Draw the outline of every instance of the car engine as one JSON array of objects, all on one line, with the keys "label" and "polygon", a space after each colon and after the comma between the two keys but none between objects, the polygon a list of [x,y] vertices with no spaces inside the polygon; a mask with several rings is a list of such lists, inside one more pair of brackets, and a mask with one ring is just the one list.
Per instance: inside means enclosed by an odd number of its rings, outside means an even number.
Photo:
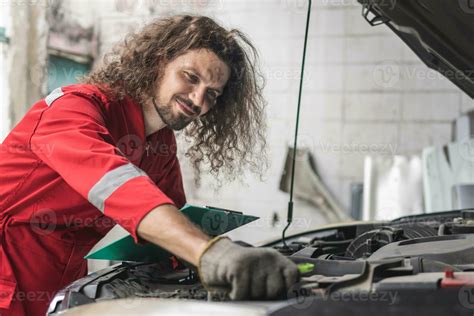
[{"label": "car engine", "polygon": [[[264,246],[276,249],[296,263],[307,267],[301,274],[301,281],[279,300],[265,303],[271,315],[312,315],[317,310],[319,315],[336,311],[354,313],[383,311],[390,315],[404,312],[415,315],[423,305],[423,311],[436,315],[472,314],[474,308],[474,210],[462,210],[405,217],[387,222],[358,222],[336,225],[288,237],[285,247],[281,239]],[[177,269],[172,269],[171,260],[152,264],[125,262],[91,274],[73,283],[58,293],[50,305],[49,316],[74,307],[97,302],[128,298],[151,298],[213,302],[227,301],[226,297],[216,297],[209,294],[200,283],[197,273],[193,269],[182,265]]]}]

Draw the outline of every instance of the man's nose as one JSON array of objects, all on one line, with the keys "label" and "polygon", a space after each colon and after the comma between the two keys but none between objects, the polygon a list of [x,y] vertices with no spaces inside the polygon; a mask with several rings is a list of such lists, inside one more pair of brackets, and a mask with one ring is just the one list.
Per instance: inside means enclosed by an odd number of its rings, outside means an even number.
[{"label": "man's nose", "polygon": [[205,104],[205,88],[200,87],[196,87],[192,92],[190,95],[190,99],[193,103],[193,105],[199,107],[202,112],[202,110]]}]

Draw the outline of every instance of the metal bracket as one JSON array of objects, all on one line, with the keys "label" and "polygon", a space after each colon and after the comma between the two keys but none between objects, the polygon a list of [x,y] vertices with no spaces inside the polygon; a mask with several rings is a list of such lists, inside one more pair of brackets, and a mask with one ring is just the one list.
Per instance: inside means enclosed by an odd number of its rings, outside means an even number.
[{"label": "metal bracket", "polygon": [[373,0],[364,0],[362,4],[362,15],[365,19],[371,26],[375,26],[383,24],[385,24],[391,20],[386,17],[385,17],[380,14],[374,9],[374,5]]}]

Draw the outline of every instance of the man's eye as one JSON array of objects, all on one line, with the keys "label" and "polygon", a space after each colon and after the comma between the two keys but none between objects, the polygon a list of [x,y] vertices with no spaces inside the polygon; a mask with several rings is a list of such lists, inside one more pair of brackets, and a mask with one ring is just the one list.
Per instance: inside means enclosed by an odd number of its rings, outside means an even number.
[{"label": "man's eye", "polygon": [[210,91],[208,93],[209,98],[214,101],[218,98],[218,94],[216,92]]},{"label": "man's eye", "polygon": [[195,84],[193,83],[197,83],[199,80],[199,78],[197,76],[187,72],[185,72],[185,74],[189,82]]}]

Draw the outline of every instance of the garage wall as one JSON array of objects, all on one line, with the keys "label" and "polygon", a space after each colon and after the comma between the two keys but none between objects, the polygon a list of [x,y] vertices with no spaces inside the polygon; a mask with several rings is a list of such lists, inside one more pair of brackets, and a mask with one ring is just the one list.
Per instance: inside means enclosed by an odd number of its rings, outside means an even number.
[{"label": "garage wall", "polygon": [[[267,80],[266,96],[268,101],[269,131],[269,150],[271,162],[265,181],[261,182],[250,174],[240,182],[227,184],[218,191],[213,189],[217,186],[214,178],[204,176],[201,188],[195,188],[191,168],[183,158],[182,163],[188,202],[200,205],[210,205],[239,210],[260,216],[261,220],[231,234],[234,238],[240,238],[250,241],[257,241],[280,235],[285,223],[288,195],[279,191],[278,187],[287,149],[287,145],[291,143],[293,130],[287,128],[294,123],[299,77],[305,11],[291,1],[163,1],[142,1],[136,4],[120,1],[112,3],[114,8],[100,10],[109,14],[99,17],[101,52],[105,51],[128,30],[138,27],[142,23],[150,19],[149,7],[155,5],[155,16],[177,13],[190,13],[210,15],[226,27],[236,27],[249,34],[252,39],[261,52],[262,68]],[[324,218],[317,213],[310,206],[300,203],[297,208],[293,230],[303,230],[325,222]]]},{"label": "garage wall", "polygon": [[0,34],[4,34],[3,37],[0,35],[0,143],[7,134],[10,128],[10,122],[8,110],[9,110],[8,101],[9,98],[7,80],[8,75],[7,68],[8,48],[7,39],[8,35],[9,37],[10,25],[10,7],[4,4],[0,4]]},{"label": "garage wall", "polygon": [[[353,0],[315,0],[312,13],[302,109],[301,144],[310,148],[315,156],[320,175],[338,201],[348,210],[349,204],[349,184],[354,181],[362,181],[363,159],[366,154],[417,154],[425,146],[449,142],[451,120],[474,105],[472,101],[447,80],[425,67],[409,49],[386,26],[370,27],[361,16],[361,7]],[[292,141],[306,13],[306,1],[294,0],[239,1],[235,0],[126,0],[76,1],[68,0],[63,2],[72,19],[80,21],[84,26],[95,25],[99,32],[100,54],[104,52],[128,31],[157,16],[185,12],[213,16],[226,27],[238,27],[249,35],[261,52],[262,66],[267,79],[266,95],[268,100],[270,168],[263,183],[250,175],[238,183],[227,184],[218,192],[214,192],[215,180],[205,177],[201,188],[194,188],[191,168],[182,160],[187,195],[190,203],[211,205],[240,210],[260,216],[261,220],[231,234],[235,238],[253,242],[280,235],[286,216],[287,194],[277,191],[287,147]],[[320,225],[324,220],[310,207],[299,202],[295,209],[295,223],[292,227],[293,232]]]},{"label": "garage wall", "polygon": [[49,4],[47,0],[36,1],[33,5],[26,3],[18,3],[12,2],[11,8],[12,20],[12,31],[9,52],[9,71],[10,109],[12,124],[16,124],[24,115],[33,104],[47,93],[46,71],[47,59],[47,45],[48,31],[46,17],[46,11]]}]

